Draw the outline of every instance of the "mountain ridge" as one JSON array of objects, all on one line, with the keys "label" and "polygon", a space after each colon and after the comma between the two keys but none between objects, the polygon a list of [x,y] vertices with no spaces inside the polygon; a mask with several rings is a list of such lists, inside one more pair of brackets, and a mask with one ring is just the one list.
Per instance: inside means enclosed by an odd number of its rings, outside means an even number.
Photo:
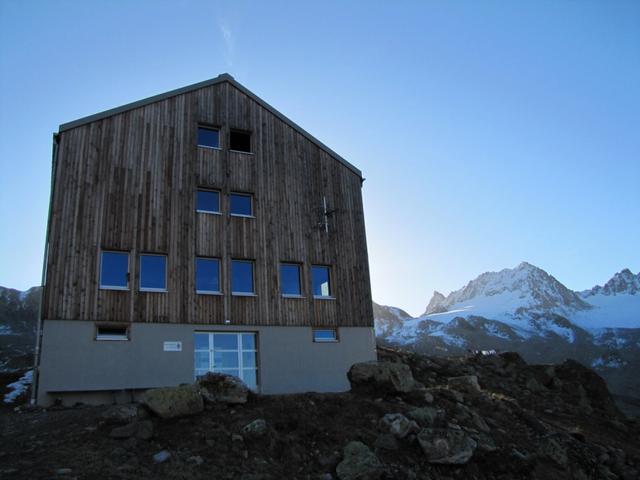
[{"label": "mountain ridge", "polygon": [[519,352],[527,361],[554,362],[572,358],[592,367],[606,379],[613,392],[640,399],[640,381],[635,373],[640,366],[640,274],[633,274],[628,267],[616,273],[604,285],[580,292],[571,290],[542,269],[523,261],[516,268],[484,273],[446,296],[435,292],[423,314],[412,318],[394,316],[387,311],[384,317],[375,314],[376,336],[380,344],[408,348],[418,353],[442,355],[462,354],[472,350],[511,350]]}]

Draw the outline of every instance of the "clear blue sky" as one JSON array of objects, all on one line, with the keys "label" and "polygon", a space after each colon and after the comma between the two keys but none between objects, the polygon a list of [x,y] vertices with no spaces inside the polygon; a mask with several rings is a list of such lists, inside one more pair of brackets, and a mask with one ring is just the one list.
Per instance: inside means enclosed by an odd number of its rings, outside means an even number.
[{"label": "clear blue sky", "polygon": [[421,314],[434,288],[448,294],[483,271],[515,266],[524,259],[547,270],[573,290],[600,284],[623,267],[640,270],[640,1],[524,1],[342,2],[48,1],[0,1],[0,284],[22,289],[39,283],[49,193],[51,136],[60,123],[227,72],[363,170],[365,176],[364,195],[374,300]]}]

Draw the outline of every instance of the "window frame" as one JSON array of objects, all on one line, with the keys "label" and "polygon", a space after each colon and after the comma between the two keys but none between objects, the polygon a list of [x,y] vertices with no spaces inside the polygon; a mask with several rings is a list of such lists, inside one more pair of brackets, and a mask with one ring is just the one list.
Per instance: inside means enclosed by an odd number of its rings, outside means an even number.
[{"label": "window frame", "polygon": [[[222,215],[222,192],[218,189],[211,188],[205,187],[197,187],[196,191],[195,208],[196,213],[200,213],[212,215]],[[198,208],[198,193],[201,192],[218,193],[218,211],[202,210]]]},{"label": "window frame", "polygon": [[[233,191],[228,194],[229,199],[228,204],[229,212],[229,216],[233,217],[248,218],[255,218],[255,202],[253,193],[241,192]],[[251,214],[247,215],[248,214],[232,213],[232,196],[247,197],[250,199],[250,206]]]},{"label": "window frame", "polygon": [[[95,324],[95,327],[93,341],[130,341],[130,325],[116,324],[112,325],[106,324]],[[111,334],[113,335],[105,334],[100,335],[100,329],[124,329],[124,335]]]},{"label": "window frame", "polygon": [[[130,291],[130,275],[131,271],[130,264],[130,252],[128,251],[109,250],[101,249],[100,252],[100,263],[98,283],[100,291],[101,290]],[[106,285],[102,285],[102,276],[104,259],[103,255],[106,253],[110,254],[127,255],[127,261],[126,286]]]},{"label": "window frame", "polygon": [[[261,383],[260,372],[261,373],[259,351],[259,332],[255,331],[199,331],[197,330],[193,332],[194,336],[194,344],[193,348],[194,354],[194,380],[198,378],[198,370],[202,371],[204,369],[197,369],[195,359],[197,353],[202,353],[207,352],[209,356],[209,366],[206,372],[199,374],[203,375],[208,372],[221,373],[225,373],[230,370],[237,370],[232,368],[214,370],[215,366],[215,352],[238,352],[238,372],[242,375],[239,377],[244,383],[244,370],[254,370],[256,379],[256,386],[254,390],[249,387],[252,391],[259,392]],[[229,349],[214,349],[214,335],[237,335],[237,350]],[[207,349],[200,348],[196,348],[195,343],[195,335],[207,335],[208,345]],[[242,343],[242,335],[253,335],[254,341],[254,349],[244,349]],[[244,353],[254,353],[255,357],[255,367],[244,367]]]},{"label": "window frame", "polygon": [[[228,144],[228,148],[230,152],[254,155],[253,142],[253,131],[246,130],[239,128],[229,128]],[[235,133],[245,134],[249,136],[249,151],[242,150],[238,150],[231,148],[231,135]]]},{"label": "window frame", "polygon": [[[331,343],[340,343],[339,329],[336,327],[314,327],[312,330],[312,335],[313,343],[324,343],[322,344]],[[316,333],[322,331],[331,331],[335,333],[333,339],[320,339],[316,338]]]},{"label": "window frame", "polygon": [[[138,265],[139,269],[138,276],[138,286],[139,292],[162,293],[168,293],[167,283],[168,285],[168,255],[164,254],[150,253],[141,253],[139,256],[139,260]],[[142,285],[142,258],[145,257],[152,257],[150,256],[162,257],[165,259],[164,266],[164,288],[144,287]]]},{"label": "window frame", "polygon": [[[304,298],[303,292],[302,269],[303,264],[295,262],[280,262],[278,276],[280,293],[282,298]],[[298,287],[299,293],[295,294],[285,293],[282,290],[283,285],[282,282],[282,270],[281,270],[283,266],[293,266],[297,267],[298,273]]]},{"label": "window frame", "polygon": [[[230,288],[232,296],[243,297],[253,297],[257,296],[256,291],[255,276],[255,260],[249,259],[244,259],[232,258],[229,272],[230,274]],[[248,292],[234,291],[233,286],[233,280],[234,276],[233,271],[233,266],[234,262],[247,263],[251,265],[251,274],[252,292]]]},{"label": "window frame", "polygon": [[[196,131],[196,144],[197,148],[202,148],[214,150],[222,150],[221,142],[222,134],[221,136],[222,130],[220,127],[211,125],[202,124],[198,123]],[[201,145],[199,142],[199,131],[200,129],[212,131],[218,131],[218,146],[216,147],[205,145]]]},{"label": "window frame", "polygon": [[[194,264],[195,282],[194,281],[195,290],[197,295],[212,295],[216,296],[223,295],[222,286],[222,262],[220,258],[216,257],[210,257],[196,256]],[[197,283],[197,264],[198,260],[202,260],[217,261],[218,267],[218,281],[219,289],[218,291],[206,290],[199,290]]]},{"label": "window frame", "polygon": [[[312,264],[310,272],[311,288],[311,292],[314,299],[319,300],[335,300],[334,291],[332,267],[330,265],[322,264]],[[326,268],[328,272],[327,276],[329,285],[329,295],[314,295],[314,283],[313,269],[317,267]]]}]

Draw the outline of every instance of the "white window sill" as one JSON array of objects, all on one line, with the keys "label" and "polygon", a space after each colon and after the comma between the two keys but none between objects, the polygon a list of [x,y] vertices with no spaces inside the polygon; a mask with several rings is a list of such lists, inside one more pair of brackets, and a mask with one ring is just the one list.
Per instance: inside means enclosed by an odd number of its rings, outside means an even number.
[{"label": "white window sill", "polygon": [[222,150],[222,148],[220,147],[215,147],[203,145],[197,145],[198,148],[200,148],[212,150]]},{"label": "white window sill", "polygon": [[313,296],[314,300],[335,300],[335,297],[333,296],[317,296],[315,295]]},{"label": "white window sill", "polygon": [[146,288],[140,288],[139,290],[140,292],[159,293],[166,293],[169,291],[166,289]]},{"label": "white window sill", "polygon": [[306,298],[303,295],[295,294],[281,294],[282,298],[302,299]]},{"label": "white window sill", "polygon": [[109,286],[104,286],[102,285],[98,288],[101,290],[108,290],[125,291],[129,291],[129,288],[127,287]]},{"label": "white window sill", "polygon": [[339,343],[339,340],[335,339],[331,340],[322,340],[314,339],[313,342],[316,343]]},{"label": "white window sill", "polygon": [[214,215],[222,215],[222,213],[218,211],[219,212],[214,211],[200,210],[196,210],[197,213],[207,214]]},{"label": "white window sill", "polygon": [[257,294],[249,292],[232,292],[232,296],[243,297],[257,297]]},{"label": "white window sill", "polygon": [[254,152],[250,152],[234,150],[230,149],[229,152],[234,153],[236,153],[248,155],[252,155],[256,154]]},{"label": "white window sill", "polygon": [[196,290],[196,294],[201,295],[218,296],[222,296],[224,295],[223,292],[217,291],[212,291]]},{"label": "white window sill", "polygon": [[95,338],[95,341],[129,341],[129,338],[125,337],[120,337],[120,338],[113,336],[114,337],[110,337],[106,336],[102,337],[99,336]]},{"label": "white window sill", "polygon": [[257,218],[253,215],[249,215],[239,214],[230,213],[229,216],[231,217],[248,218]]}]

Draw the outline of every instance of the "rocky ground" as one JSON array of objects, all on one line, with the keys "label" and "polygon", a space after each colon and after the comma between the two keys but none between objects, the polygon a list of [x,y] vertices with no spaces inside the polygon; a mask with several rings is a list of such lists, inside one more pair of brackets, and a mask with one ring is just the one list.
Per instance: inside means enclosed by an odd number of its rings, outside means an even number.
[{"label": "rocky ground", "polygon": [[623,416],[616,408],[600,376],[572,361],[556,366],[526,365],[517,354],[507,353],[494,356],[435,358],[379,349],[380,364],[355,366],[351,373],[353,392],[341,394],[308,394],[284,396],[249,396],[246,403],[230,403],[244,400],[215,394],[200,396],[190,387],[149,397],[145,406],[32,409],[3,407],[0,423],[0,478],[24,478],[133,479],[137,478],[278,479],[513,479],[637,479],[640,474],[640,424]]}]

